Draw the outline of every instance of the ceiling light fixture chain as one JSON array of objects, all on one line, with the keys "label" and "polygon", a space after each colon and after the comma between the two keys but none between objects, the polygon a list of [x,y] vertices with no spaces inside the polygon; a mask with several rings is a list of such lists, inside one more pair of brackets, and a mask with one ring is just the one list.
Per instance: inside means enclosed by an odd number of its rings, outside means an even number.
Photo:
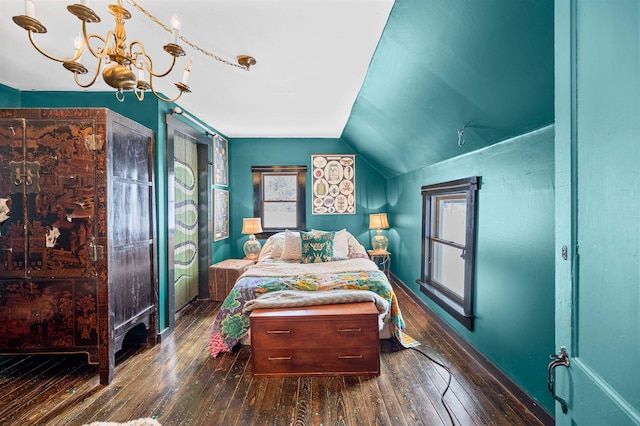
[{"label": "ceiling light fixture chain", "polygon": [[[191,42],[183,36],[179,34],[178,38],[193,49],[226,65],[240,68],[249,71],[251,65],[255,65],[255,59],[244,55],[238,56],[238,63],[232,62],[206,50]],[[140,5],[134,0],[125,0],[130,4],[144,14],[153,22],[160,26],[166,31],[170,33],[172,32],[172,28],[163,23]]]}]

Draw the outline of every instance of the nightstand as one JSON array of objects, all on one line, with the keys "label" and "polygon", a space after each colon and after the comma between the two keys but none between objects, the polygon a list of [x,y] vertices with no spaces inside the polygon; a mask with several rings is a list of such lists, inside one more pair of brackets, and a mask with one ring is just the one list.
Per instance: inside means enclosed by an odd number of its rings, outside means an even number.
[{"label": "nightstand", "polygon": [[209,298],[216,301],[220,301],[224,300],[240,275],[250,266],[254,265],[254,260],[236,259],[228,259],[209,266]]},{"label": "nightstand", "polygon": [[379,269],[383,271],[388,278],[389,275],[391,258],[390,260],[390,252],[383,250],[367,250],[369,257],[372,261],[378,265]]}]

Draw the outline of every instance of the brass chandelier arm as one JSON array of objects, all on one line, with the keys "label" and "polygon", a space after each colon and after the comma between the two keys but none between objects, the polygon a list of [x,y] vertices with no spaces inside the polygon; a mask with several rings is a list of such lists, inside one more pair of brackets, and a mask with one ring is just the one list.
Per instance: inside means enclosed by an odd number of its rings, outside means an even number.
[{"label": "brass chandelier arm", "polygon": [[[170,73],[173,69],[175,65],[176,61],[176,57],[172,56],[172,62],[169,68],[165,73],[159,74],[152,72],[151,62],[149,62],[150,64],[148,70],[151,76],[161,78],[162,77],[164,77]],[[151,77],[150,76],[150,81],[151,79]]]},{"label": "brass chandelier arm", "polygon": [[153,87],[154,86],[150,86],[150,89],[155,96],[162,101],[167,102],[174,102],[178,100],[184,92],[185,91],[180,90],[179,94],[174,98],[172,99],[164,97],[164,96],[156,91]]},{"label": "brass chandelier arm", "polygon": [[[109,30],[105,39],[96,34],[87,34],[86,22],[83,21],[82,24],[83,44],[85,44],[89,53],[96,58],[101,59],[106,57],[109,45],[107,41],[112,39],[113,31]],[[94,50],[89,41],[94,38],[100,40],[103,46],[98,48],[98,50]]]},{"label": "brass chandelier arm", "polygon": [[87,88],[93,85],[97,79],[98,75],[100,74],[100,70],[102,62],[102,58],[97,61],[96,69],[94,75],[92,79],[89,83],[85,84],[84,84],[79,81],[78,74],[77,72],[74,72],[74,79],[77,85],[83,88]]},{"label": "brass chandelier arm", "polygon": [[[173,69],[175,65],[176,61],[176,56],[171,55],[172,61],[167,71],[163,73],[154,73],[153,68],[152,59],[147,55],[143,44],[138,41],[133,41],[130,45],[130,53],[132,58],[136,58],[139,53],[143,55],[147,64],[145,68],[150,74],[150,84],[153,76],[160,78],[164,77],[170,73]],[[140,52],[134,52],[134,46],[139,46]],[[136,61],[136,65],[138,65]]]},{"label": "brass chandelier arm", "polygon": [[144,90],[138,89],[139,88],[134,88],[133,91],[134,94],[139,101],[143,101],[145,93]]},{"label": "brass chandelier arm", "polygon": [[29,39],[34,48],[40,53],[44,56],[54,61],[63,63],[66,62],[70,62],[74,61],[80,57],[81,51],[76,52],[76,54],[70,58],[58,58],[48,54],[39,47],[35,41],[33,37],[33,31],[27,31],[29,35]]}]

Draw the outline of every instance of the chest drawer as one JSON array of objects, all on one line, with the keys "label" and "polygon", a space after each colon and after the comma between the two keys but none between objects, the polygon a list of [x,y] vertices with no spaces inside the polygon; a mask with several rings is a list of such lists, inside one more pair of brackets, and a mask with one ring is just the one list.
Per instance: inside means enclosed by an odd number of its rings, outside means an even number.
[{"label": "chest drawer", "polygon": [[379,338],[379,333],[377,327],[378,320],[376,315],[369,318],[316,320],[312,316],[293,320],[292,318],[278,319],[252,320],[251,325],[251,331],[252,345],[262,348],[276,348],[280,347],[295,348],[326,347],[329,341],[332,346],[345,347],[356,347],[370,344]]},{"label": "chest drawer", "polygon": [[252,351],[254,376],[285,376],[308,375],[378,375],[380,371],[379,362],[379,346],[367,346],[369,347],[347,348],[336,347],[320,349],[316,348],[301,348],[289,349],[285,348],[267,349],[257,349]]}]

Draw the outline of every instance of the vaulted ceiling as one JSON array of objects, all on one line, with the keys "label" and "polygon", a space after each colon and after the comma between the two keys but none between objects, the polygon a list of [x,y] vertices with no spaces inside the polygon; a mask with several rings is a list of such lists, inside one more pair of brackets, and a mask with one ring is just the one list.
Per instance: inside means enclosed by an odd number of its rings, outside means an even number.
[{"label": "vaulted ceiling", "polygon": [[[230,138],[249,137],[342,138],[388,178],[534,130],[553,122],[553,0],[378,0],[122,0],[133,17],[126,22],[127,41],[142,40],[159,68],[168,63],[160,46],[170,41],[170,35],[135,8],[136,2],[167,25],[175,8],[182,21],[181,35],[202,49],[232,63],[242,53],[255,57],[257,62],[248,72],[226,64],[184,45],[193,62],[189,83],[192,90],[178,101],[179,105]],[[72,75],[58,64],[41,56],[29,45],[26,32],[12,22],[10,17],[24,13],[24,0],[3,0],[0,4],[0,83],[21,90],[78,90]],[[49,33],[33,36],[43,49],[59,57],[69,56],[73,50],[73,40],[80,28],[80,22],[66,11],[67,0],[36,0],[36,16],[47,28]],[[89,32],[105,35],[114,23],[105,6],[118,0],[90,0],[89,4],[103,20],[98,24],[89,24]],[[181,79],[183,69],[178,69],[158,87],[170,97],[176,90],[172,83]],[[88,90],[111,90],[102,81]],[[137,102],[131,96],[124,102]],[[183,68],[186,57],[177,65]]]},{"label": "vaulted ceiling", "polygon": [[392,10],[363,85],[357,98],[342,137],[360,153],[373,160],[383,174],[391,176],[414,170],[554,123],[554,61],[553,0],[397,0]]}]

